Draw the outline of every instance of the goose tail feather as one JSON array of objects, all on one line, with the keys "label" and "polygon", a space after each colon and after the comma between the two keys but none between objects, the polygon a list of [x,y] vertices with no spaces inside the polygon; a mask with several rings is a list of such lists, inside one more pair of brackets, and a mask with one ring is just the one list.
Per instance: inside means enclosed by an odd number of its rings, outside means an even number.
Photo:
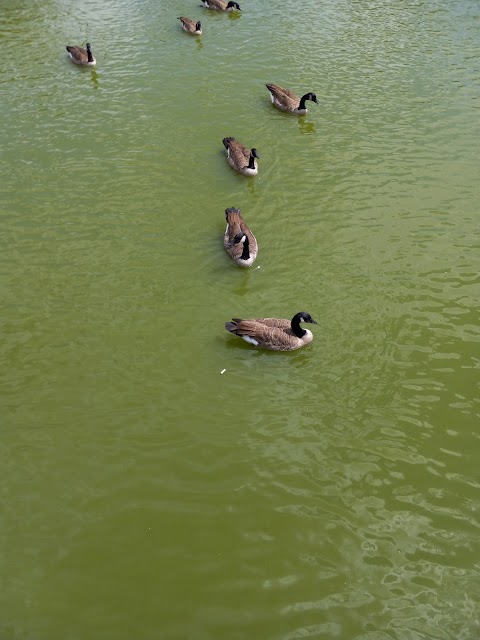
[{"label": "goose tail feather", "polygon": [[222,141],[225,148],[228,149],[231,142],[235,141],[235,138],[231,137],[227,137],[222,140]]},{"label": "goose tail feather", "polygon": [[240,209],[234,207],[230,207],[225,210],[225,214],[227,222],[233,223],[236,222],[234,221],[239,222],[240,213]]}]

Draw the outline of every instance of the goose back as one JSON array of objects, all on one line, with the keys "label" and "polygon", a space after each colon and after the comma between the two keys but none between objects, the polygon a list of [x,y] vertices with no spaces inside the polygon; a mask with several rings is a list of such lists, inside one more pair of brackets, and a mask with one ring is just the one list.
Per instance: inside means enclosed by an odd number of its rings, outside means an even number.
[{"label": "goose back", "polygon": [[225,212],[227,222],[224,237],[224,247],[228,255],[241,267],[250,267],[256,259],[258,251],[258,245],[255,237],[245,222],[241,214],[240,209],[234,208],[227,208]]}]

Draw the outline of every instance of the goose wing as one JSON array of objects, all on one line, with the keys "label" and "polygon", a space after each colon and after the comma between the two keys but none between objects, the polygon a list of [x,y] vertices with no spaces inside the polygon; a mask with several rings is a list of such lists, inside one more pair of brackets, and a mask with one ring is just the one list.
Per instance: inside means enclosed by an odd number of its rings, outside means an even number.
[{"label": "goose wing", "polygon": [[258,318],[260,319],[255,319],[255,321],[269,327],[284,329],[289,330],[293,334],[291,331],[291,321],[287,319],[273,318]]},{"label": "goose wing", "polygon": [[246,223],[241,215],[240,215],[239,219],[239,223],[241,232],[247,236],[249,241],[249,251],[252,256],[256,257],[258,252],[258,248],[256,239],[254,235]]},{"label": "goose wing", "polygon": [[205,5],[207,8],[221,10],[225,10],[227,3],[222,0],[207,0],[206,4]]},{"label": "goose wing", "polygon": [[226,210],[226,214],[227,226],[225,233],[225,240],[233,243],[234,237],[241,233],[246,233],[242,227],[242,222],[244,227],[245,225],[239,209],[231,208]]},{"label": "goose wing", "polygon": [[242,144],[232,137],[222,139],[223,143],[227,150],[228,154],[228,158],[231,164],[240,169],[248,165],[250,156],[250,150],[248,149]]},{"label": "goose wing", "polygon": [[185,27],[190,30],[195,30],[196,28],[196,22],[191,19],[190,19],[186,17],[182,16],[178,18]]},{"label": "goose wing", "polygon": [[300,97],[293,92],[278,85],[272,84],[267,84],[266,86],[276,101],[287,106],[292,106],[297,107],[300,102]]},{"label": "goose wing", "polygon": [[234,260],[240,258],[243,252],[243,243],[239,242],[235,243],[235,237],[243,233],[241,223],[242,218],[238,209],[231,208],[226,210],[226,215],[227,225],[224,236],[224,247],[227,252]]},{"label": "goose wing", "polygon": [[66,46],[66,49],[69,54],[76,60],[81,61],[88,61],[88,53],[86,49],[82,47],[76,46]]},{"label": "goose wing", "polygon": [[247,320],[239,319],[233,319],[233,321],[225,325],[228,331],[242,338],[249,338],[252,343],[265,349],[278,350],[292,350],[299,347],[298,339],[289,328],[276,327],[265,324],[265,320],[273,320],[271,319],[251,319]]}]

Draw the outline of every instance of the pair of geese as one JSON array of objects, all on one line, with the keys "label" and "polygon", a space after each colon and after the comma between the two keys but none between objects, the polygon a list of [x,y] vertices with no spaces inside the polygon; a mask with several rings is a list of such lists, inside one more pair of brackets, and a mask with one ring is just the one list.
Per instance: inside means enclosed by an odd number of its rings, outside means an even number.
[{"label": "pair of geese", "polygon": [[[236,10],[241,11],[239,4],[233,0],[226,1],[224,0],[202,0],[203,6],[208,9],[220,11],[232,11]],[[202,27],[200,21],[195,21],[186,17],[182,16],[178,18],[181,22],[183,30],[193,35],[202,35]]]},{"label": "pair of geese", "polygon": [[[226,330],[254,346],[262,349],[278,351],[290,351],[298,349],[310,343],[313,339],[312,332],[301,327],[301,323],[317,324],[309,313],[303,311],[296,314],[291,320],[276,318],[259,318],[247,319],[233,318],[231,322],[224,323]],[[224,236],[224,247],[229,256],[241,267],[250,267],[255,260],[258,252],[258,245],[255,237],[243,219],[240,210],[232,207],[225,210],[227,224]],[[255,147],[250,150],[232,137],[222,139],[227,152],[227,160],[232,168],[246,176],[252,176],[258,174],[258,167],[256,161],[259,157]],[[306,113],[305,101],[311,100],[318,104],[315,94],[309,92],[300,98],[292,92],[274,84],[267,84],[273,105],[283,111],[298,115]],[[85,48],[77,46],[66,46],[67,51],[73,63],[88,66],[95,66],[96,60],[92,53],[91,46],[88,42]],[[233,0],[227,3],[223,0],[203,0],[204,5],[208,8],[220,10],[241,9]],[[181,16],[182,28],[192,34],[201,35],[201,24]]]},{"label": "pair of geese", "polygon": [[[240,173],[246,176],[254,176],[258,174],[258,165],[256,161],[259,157],[256,148],[249,149],[232,137],[223,138],[223,144],[227,151],[227,159],[231,167]],[[271,84],[265,84],[270,94],[272,104],[281,111],[295,115],[303,115],[307,113],[306,101],[309,100],[319,104],[315,93],[309,92],[300,97],[293,92],[278,85],[269,83]]]},{"label": "pair of geese", "polygon": [[[290,351],[298,349],[310,343],[313,339],[312,332],[301,327],[300,323],[308,323],[317,324],[308,312],[298,312],[291,320],[275,318],[261,318],[247,319],[233,318],[231,322],[224,323],[226,330],[258,348],[277,351]],[[224,236],[224,247],[229,256],[241,267],[250,267],[257,255],[258,247],[256,239],[241,215],[240,209],[231,207],[225,210],[227,224]]]}]

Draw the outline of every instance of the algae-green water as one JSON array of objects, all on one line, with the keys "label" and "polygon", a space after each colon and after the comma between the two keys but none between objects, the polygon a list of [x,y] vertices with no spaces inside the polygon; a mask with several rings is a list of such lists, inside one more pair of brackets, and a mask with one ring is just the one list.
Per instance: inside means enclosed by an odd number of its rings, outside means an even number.
[{"label": "algae-green water", "polygon": [[[200,8],[198,0],[43,0],[2,0],[1,12],[0,257],[0,425],[1,429],[0,632],[1,640],[451,640],[480,638],[479,346],[480,8],[477,0],[303,0],[240,0],[242,13],[215,13]],[[317,320],[312,345],[286,354],[257,351],[223,329],[231,317],[289,317],[306,310]],[[223,251],[224,209],[238,206],[259,241],[258,259],[250,270],[238,269]],[[275,111],[264,84],[269,81],[319,98],[303,118]],[[226,162],[221,140],[230,135],[259,152],[259,175],[249,180],[234,173]],[[97,69],[75,67],[68,59],[65,46],[89,41],[97,60]],[[179,15],[202,20],[203,37],[191,37],[180,30]]]}]

